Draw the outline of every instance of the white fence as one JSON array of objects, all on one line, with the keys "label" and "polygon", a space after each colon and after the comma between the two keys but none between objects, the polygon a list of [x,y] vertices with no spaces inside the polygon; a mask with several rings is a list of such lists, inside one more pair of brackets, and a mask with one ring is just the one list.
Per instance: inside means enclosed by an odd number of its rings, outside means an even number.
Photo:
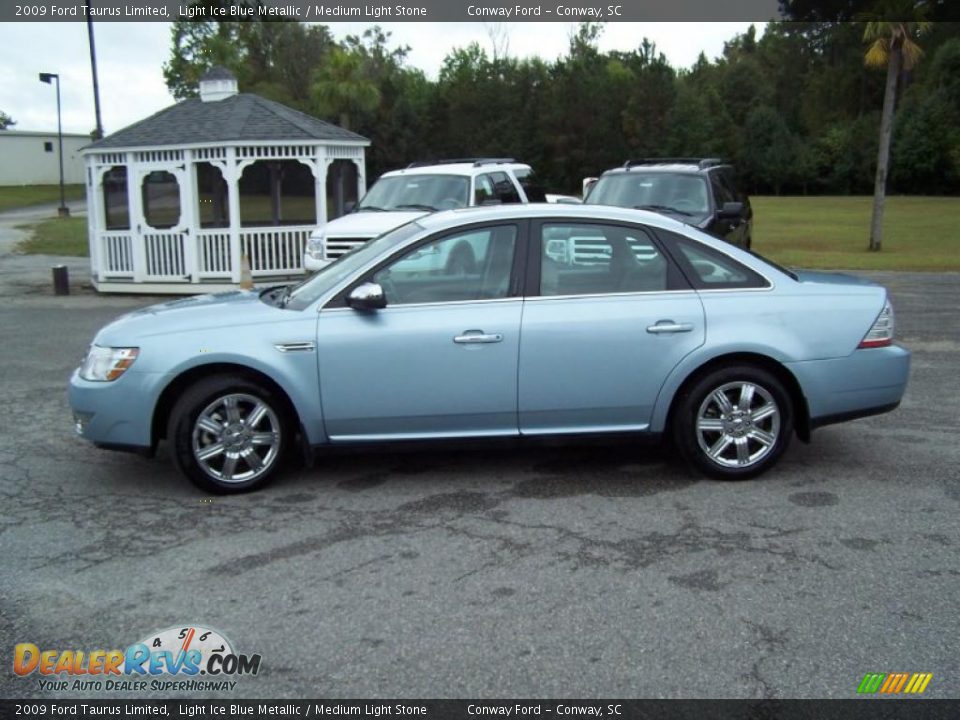
[{"label": "white fence", "polygon": [[303,272],[302,257],[312,226],[289,226],[291,227],[247,228],[239,230],[236,253],[229,229],[208,229],[192,235],[187,232],[153,231],[139,236],[129,231],[110,231],[100,233],[97,239],[97,274],[103,281],[172,282],[195,284],[229,282],[239,277],[242,255],[248,256],[253,277],[298,275]]}]

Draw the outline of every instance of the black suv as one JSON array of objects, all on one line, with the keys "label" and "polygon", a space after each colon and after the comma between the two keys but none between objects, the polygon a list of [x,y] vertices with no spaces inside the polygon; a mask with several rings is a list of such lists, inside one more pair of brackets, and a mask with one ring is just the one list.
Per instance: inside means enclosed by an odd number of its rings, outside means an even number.
[{"label": "black suv", "polygon": [[589,190],[584,203],[636,208],[655,211],[675,218],[744,248],[751,248],[753,214],[748,197],[737,188],[733,167],[716,158],[649,158],[628,161],[621,167],[605,171]]}]

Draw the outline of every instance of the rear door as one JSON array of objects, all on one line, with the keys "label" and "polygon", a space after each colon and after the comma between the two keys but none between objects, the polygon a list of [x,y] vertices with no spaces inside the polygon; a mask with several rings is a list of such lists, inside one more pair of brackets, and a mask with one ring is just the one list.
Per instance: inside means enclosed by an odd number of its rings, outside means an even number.
[{"label": "rear door", "polygon": [[553,220],[532,223],[528,256],[527,295],[523,314],[519,366],[519,422],[521,435],[642,430],[648,428],[653,408],[665,378],[681,359],[705,341],[704,311],[699,297],[654,240],[653,235],[642,226]]}]

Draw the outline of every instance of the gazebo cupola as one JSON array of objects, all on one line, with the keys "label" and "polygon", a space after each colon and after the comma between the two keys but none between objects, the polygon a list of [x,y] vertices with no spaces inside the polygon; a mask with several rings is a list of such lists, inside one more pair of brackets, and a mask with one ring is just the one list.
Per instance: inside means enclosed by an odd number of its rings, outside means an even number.
[{"label": "gazebo cupola", "polygon": [[84,148],[92,280],[98,291],[196,293],[239,284],[243,256],[247,257],[255,280],[284,279],[302,275],[302,255],[310,231],[343,212],[343,201],[359,197],[365,192],[365,149],[370,143],[366,138],[263,97],[239,92],[236,77],[225,68],[213,68],[199,80],[199,97],[184,100]]},{"label": "gazebo cupola", "polygon": [[201,101],[206,102],[218,101],[238,94],[238,84],[235,76],[227,69],[220,67],[215,67],[202,76],[199,83],[199,93]]}]

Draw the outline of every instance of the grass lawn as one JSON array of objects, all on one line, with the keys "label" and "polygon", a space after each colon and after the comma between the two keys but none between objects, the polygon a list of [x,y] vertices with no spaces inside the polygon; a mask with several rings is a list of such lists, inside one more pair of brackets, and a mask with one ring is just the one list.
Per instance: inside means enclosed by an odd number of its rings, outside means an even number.
[{"label": "grass lawn", "polygon": [[867,252],[873,197],[766,197],[751,197],[755,215],[753,249],[786,266],[835,269],[937,271],[960,271],[960,197],[891,196],[886,202],[882,248],[880,252]]},{"label": "grass lawn", "polygon": [[34,225],[23,225],[18,228],[27,231],[33,231],[32,237],[20,243],[17,247],[18,252],[28,254],[40,254],[74,256],[85,257],[89,255],[87,232],[87,218],[62,218],[56,217]]},{"label": "grass lawn", "polygon": [[[59,185],[32,185],[30,186],[0,186],[0,211],[16,208],[46,203],[60,203]],[[85,190],[82,184],[64,186],[66,201],[85,198]]]},{"label": "grass lawn", "polygon": [[[751,199],[755,210],[754,249],[784,265],[796,267],[838,269],[940,271],[960,271],[960,198],[934,197],[888,197],[884,226],[883,251],[874,254],[866,250],[872,199],[868,197],[756,197]],[[38,224],[22,228],[34,231],[33,237],[20,245],[17,250],[30,254],[88,256],[86,218],[53,218]]]}]

